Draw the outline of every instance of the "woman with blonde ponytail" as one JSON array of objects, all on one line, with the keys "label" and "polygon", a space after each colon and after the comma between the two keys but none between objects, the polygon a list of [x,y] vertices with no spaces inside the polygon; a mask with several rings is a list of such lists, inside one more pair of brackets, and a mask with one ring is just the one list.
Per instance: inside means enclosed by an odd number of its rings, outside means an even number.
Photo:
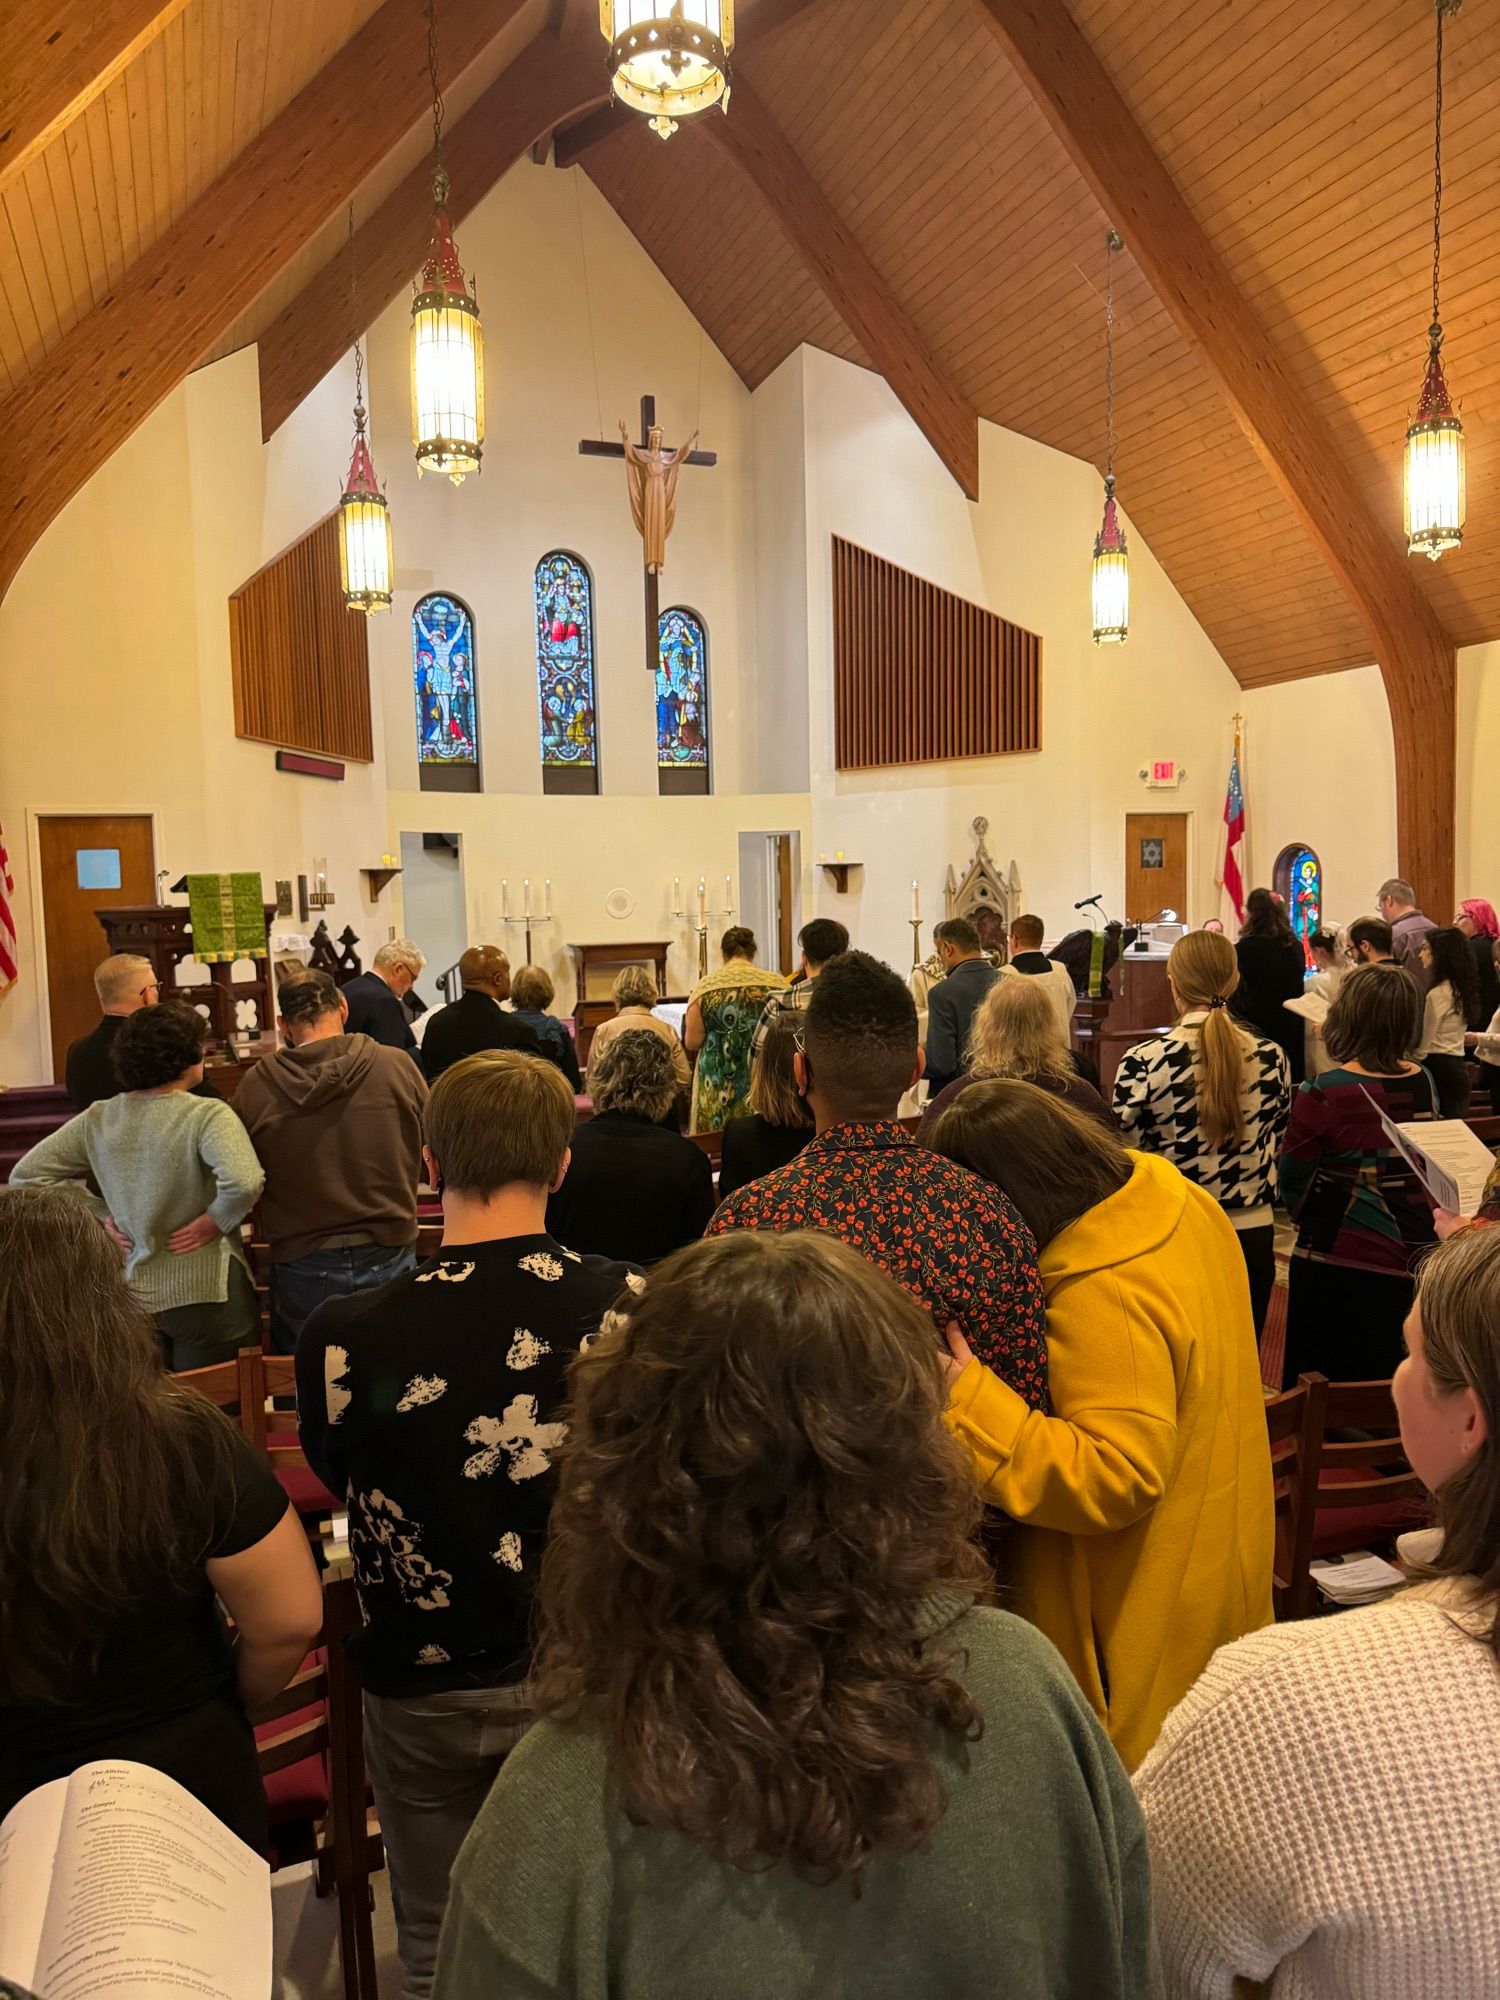
[{"label": "woman with blonde ponytail", "polygon": [[1290,1080],[1286,1055],[1278,1045],[1253,1033],[1231,1015],[1229,1004],[1241,978],[1234,945],[1220,934],[1197,930],[1179,939],[1168,960],[1168,975],[1180,1019],[1169,1033],[1138,1044],[1123,1057],[1114,1085],[1114,1111],[1127,1145],[1163,1155],[1219,1202],[1237,1232],[1247,1269],[1257,1335],[1261,1331],[1274,1282],[1273,1198],[1276,1157],[1289,1112]]}]

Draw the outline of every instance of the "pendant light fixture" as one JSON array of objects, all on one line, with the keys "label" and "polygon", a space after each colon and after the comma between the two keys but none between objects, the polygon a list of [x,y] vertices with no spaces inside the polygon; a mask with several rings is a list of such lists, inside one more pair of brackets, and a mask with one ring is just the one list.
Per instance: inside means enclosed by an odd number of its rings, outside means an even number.
[{"label": "pendant light fixture", "polygon": [[1408,554],[1424,554],[1434,561],[1449,549],[1461,545],[1466,506],[1465,481],[1465,444],[1462,424],[1451,403],[1441,359],[1443,339],[1439,300],[1441,241],[1443,71],[1444,18],[1458,10],[1459,0],[1436,0],[1436,44],[1432,308],[1427,366],[1416,415],[1406,434],[1404,490]]},{"label": "pendant light fixture", "polygon": [[412,301],[411,373],[415,454],[419,470],[444,473],[457,485],[480,467],[484,430],[483,346],[479,310],[471,281],[465,281],[446,208],[450,184],[443,163],[442,143],[444,111],[438,73],[436,0],[427,0],[428,48],[434,124],[433,233],[426,262]]},{"label": "pendant light fixture", "polygon": [[365,430],[366,413],[363,397],[363,360],[358,304],[353,202],[349,203],[348,228],[351,296],[351,323],[355,368],[354,440],[350,467],[339,507],[341,584],[346,608],[367,614],[391,608],[393,561],[392,533],[388,504],[376,478]]},{"label": "pendant light fixture", "polygon": [[690,116],[717,104],[727,112],[730,92],[730,56],[734,43],[734,0],[600,0],[600,26],[609,48],[608,67],[615,98],[647,115],[651,128],[665,140],[678,130],[676,118]]},{"label": "pendant light fixture", "polygon": [[1111,228],[1107,236],[1106,329],[1106,415],[1107,451],[1102,524],[1095,540],[1092,568],[1092,612],[1093,638],[1095,645],[1122,644],[1127,639],[1129,619],[1129,576],[1127,543],[1119,522],[1115,495],[1113,389],[1113,345],[1114,335],[1113,282],[1114,258],[1123,247],[1121,236]]}]

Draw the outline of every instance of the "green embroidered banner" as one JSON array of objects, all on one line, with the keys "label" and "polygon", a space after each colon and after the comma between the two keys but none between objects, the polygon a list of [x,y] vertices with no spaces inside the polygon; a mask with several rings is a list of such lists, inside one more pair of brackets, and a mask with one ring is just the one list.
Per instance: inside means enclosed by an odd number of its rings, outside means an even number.
[{"label": "green embroidered banner", "polygon": [[1102,998],[1105,940],[1104,932],[1096,930],[1091,940],[1088,988],[1090,998]]},{"label": "green embroidered banner", "polygon": [[209,963],[264,957],[267,949],[262,878],[259,873],[189,874],[187,884],[195,961]]}]

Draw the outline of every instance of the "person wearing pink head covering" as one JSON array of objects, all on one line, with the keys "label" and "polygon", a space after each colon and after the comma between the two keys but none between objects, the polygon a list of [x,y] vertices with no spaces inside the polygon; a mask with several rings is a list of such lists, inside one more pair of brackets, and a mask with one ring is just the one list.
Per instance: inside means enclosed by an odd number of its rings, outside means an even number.
[{"label": "person wearing pink head covering", "polygon": [[1500,1115],[1500,1067],[1490,1053],[1494,1045],[1492,1040],[1500,1031],[1500,975],[1495,960],[1496,942],[1500,937],[1500,921],[1491,902],[1481,897],[1463,900],[1452,924],[1467,937],[1478,977],[1478,1016],[1468,1024],[1471,1029],[1485,1029],[1484,1043],[1479,1049],[1479,1089],[1488,1091],[1492,1110]]}]

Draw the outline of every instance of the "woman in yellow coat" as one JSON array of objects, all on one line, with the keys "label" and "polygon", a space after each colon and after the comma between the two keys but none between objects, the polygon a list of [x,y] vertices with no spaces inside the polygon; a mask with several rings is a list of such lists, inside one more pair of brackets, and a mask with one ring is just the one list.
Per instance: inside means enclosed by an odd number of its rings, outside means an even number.
[{"label": "woman in yellow coat", "polygon": [[1051,1417],[1034,1411],[972,1355],[955,1329],[948,1423],[972,1450],[985,1498],[1022,1525],[1002,1537],[1001,1576],[1016,1592],[1010,1604],[1056,1643],[1130,1769],[1150,1750],[1164,1718],[1223,1644],[1270,1622],[1274,1521],[1264,1402],[1243,1256],[1219,1205],[1162,1158],[1128,1152],[1096,1123],[1031,1084],[997,1081],[973,1085],[941,1118],[932,1137],[935,1149],[978,1172],[1008,1194],[1036,1236],[1047,1305]]}]

